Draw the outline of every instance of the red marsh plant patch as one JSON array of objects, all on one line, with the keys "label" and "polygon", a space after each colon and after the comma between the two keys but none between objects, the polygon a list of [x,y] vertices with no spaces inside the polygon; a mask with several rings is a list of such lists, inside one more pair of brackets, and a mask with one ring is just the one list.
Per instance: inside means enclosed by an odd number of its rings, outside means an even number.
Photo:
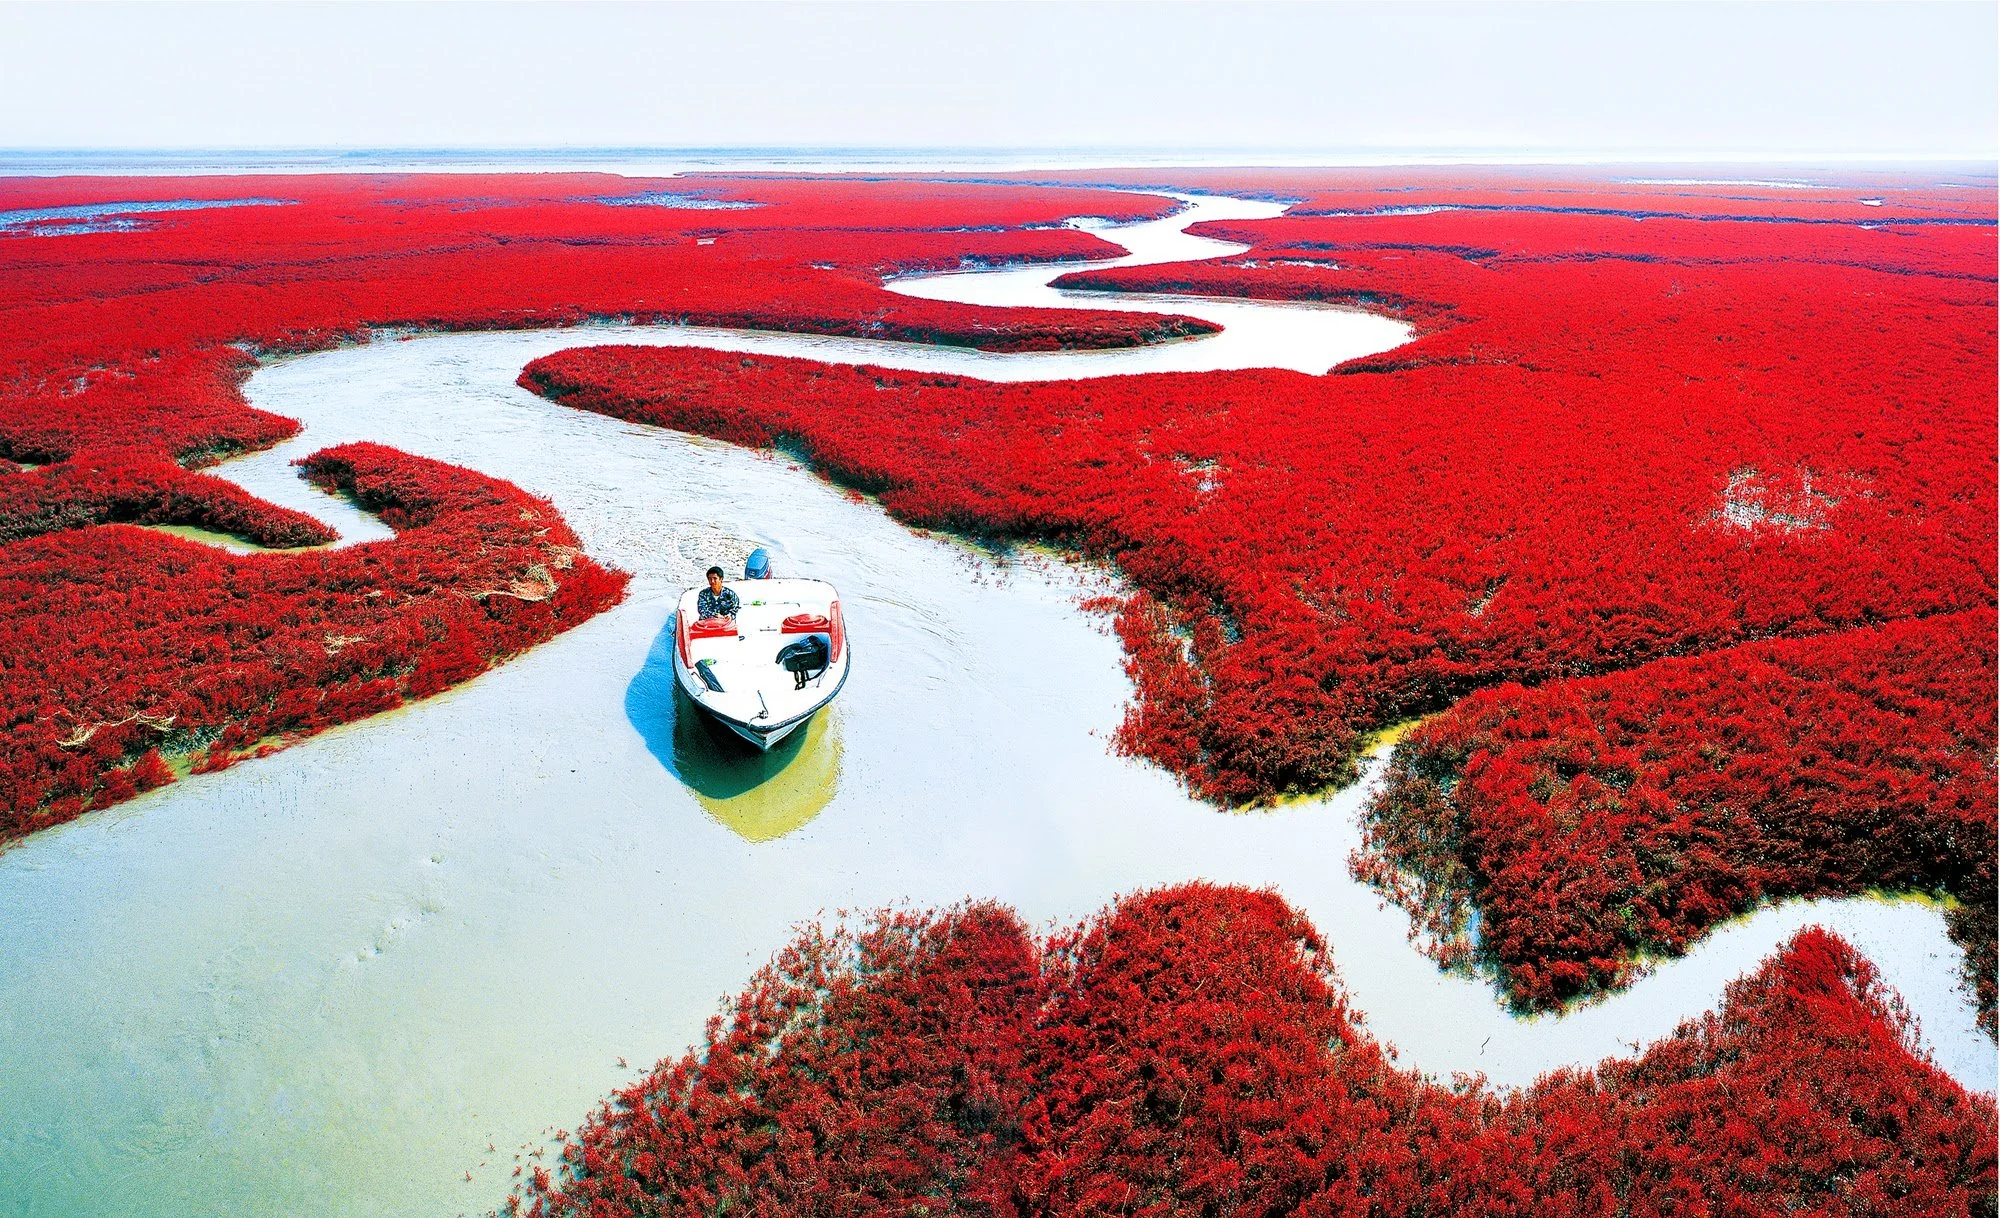
[{"label": "red marsh plant patch", "polygon": [[1122,1214],[1483,1215],[1993,1213],[1994,1108],[1913,1054],[1867,963],[1825,931],[1808,930],[1729,991],[1724,1006],[1629,1059],[1547,1076],[1523,1092],[1497,1093],[1471,1078],[1446,1085],[1400,1068],[1350,1011],[1322,938],[1273,894],[1192,884],[1127,898],[1073,932],[1037,939],[1005,908],[978,904],[935,915],[889,914],[857,934],[812,930],[774,960],[711,1026],[702,1050],[661,1064],[612,1096],[567,1140],[552,1170],[531,1166],[505,1212],[540,1217],[625,1215]]},{"label": "red marsh plant patch", "polygon": [[502,481],[372,444],[349,444],[316,453],[303,472],[327,488],[350,494],[397,530],[397,538],[335,550],[243,556],[129,527],[66,528],[7,543],[0,575],[0,699],[0,827],[10,836],[55,824],[171,779],[164,755],[183,757],[196,770],[221,768],[309,733],[439,691],[608,607],[622,596],[626,576],[589,561],[551,507]]},{"label": "red marsh plant patch", "polygon": [[[1544,1008],[1624,980],[1640,953],[1678,955],[1714,923],[1777,897],[1857,894],[1873,889],[1937,894],[1955,901],[1948,924],[1966,950],[1985,1025],[1993,1027],[1995,939],[1995,615],[1988,609],[1796,639],[1754,643],[1694,658],[1668,659],[1611,675],[1481,691],[1419,727],[1396,750],[1384,786],[1369,806],[1356,870],[1414,913],[1431,950],[1446,962],[1484,963],[1521,1006]],[[1479,914],[1477,941],[1468,934],[1468,915]]]}]

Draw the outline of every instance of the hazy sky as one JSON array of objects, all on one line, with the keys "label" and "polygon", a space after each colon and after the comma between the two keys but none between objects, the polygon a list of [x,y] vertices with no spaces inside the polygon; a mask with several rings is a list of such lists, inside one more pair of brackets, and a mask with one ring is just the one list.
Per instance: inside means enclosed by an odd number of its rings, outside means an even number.
[{"label": "hazy sky", "polygon": [[1995,156],[2000,144],[2000,28],[1988,3],[975,5],[303,4],[228,5],[13,3],[0,14],[0,147],[864,146],[1517,150],[1646,155],[1858,154],[1882,157]]}]

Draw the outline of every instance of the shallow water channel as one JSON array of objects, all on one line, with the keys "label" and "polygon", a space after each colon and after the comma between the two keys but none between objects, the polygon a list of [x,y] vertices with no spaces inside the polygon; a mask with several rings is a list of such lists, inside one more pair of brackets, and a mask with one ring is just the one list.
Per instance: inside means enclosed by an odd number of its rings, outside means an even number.
[{"label": "shallow water channel", "polygon": [[[1268,812],[1229,814],[1189,801],[1163,773],[1113,757],[1106,746],[1127,693],[1115,639],[1076,603],[1106,577],[1032,555],[1004,559],[908,530],[782,458],[556,407],[513,385],[525,362],[563,347],[608,342],[692,344],[1024,380],[1198,367],[1286,366],[1310,373],[1405,340],[1400,323],[1342,310],[1185,300],[1088,302],[1184,312],[1223,321],[1225,335],[1135,352],[1001,356],[873,342],[720,331],[612,328],[391,339],[269,364],[247,386],[252,403],[306,423],[298,441],[218,468],[268,498],[314,511],[354,542],[385,534],[379,523],[305,486],[286,462],[328,444],[364,438],[480,469],[552,499],[594,555],[635,572],[628,602],[460,689],[40,835],[0,856],[0,1214],[430,1214],[486,1211],[503,1197],[520,1154],[657,1058],[681,1052],[802,918],[990,896],[1041,922],[1077,920],[1123,891],[1193,877],[1276,886],[1326,933],[1357,1006],[1409,1067],[1523,1084],[1549,1068],[1626,1052],[1704,1009],[1796,927],[1821,920],[1853,940],[1905,995],[1940,1061],[1965,1083],[1991,1091],[1995,1056],[1954,984],[1958,957],[1935,910],[1913,903],[1797,902],[1734,924],[1621,995],[1561,1019],[1514,1020],[1481,983],[1443,975],[1406,943],[1407,920],[1346,876],[1362,788]],[[856,654],[853,676],[831,715],[795,748],[750,771],[677,713],[661,637],[676,596],[708,563],[736,564],[753,545],[769,546],[781,573],[827,577],[840,587]],[[1180,217],[1108,233],[1147,261],[1210,256],[1233,248],[1179,233],[1192,219],[1275,215],[1277,205],[1205,198]],[[998,304],[1079,302],[1041,286],[1061,268],[1030,268],[904,282],[900,290]]]}]

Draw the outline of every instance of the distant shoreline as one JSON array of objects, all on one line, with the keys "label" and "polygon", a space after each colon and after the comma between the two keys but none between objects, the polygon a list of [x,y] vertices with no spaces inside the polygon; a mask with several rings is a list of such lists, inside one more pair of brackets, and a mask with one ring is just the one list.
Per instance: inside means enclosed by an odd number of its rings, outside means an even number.
[{"label": "distant shoreline", "polygon": [[1869,153],[1649,153],[1564,150],[1391,149],[934,148],[769,147],[439,148],[306,148],[234,149],[0,148],[0,178],[83,174],[166,175],[273,173],[571,171],[666,176],[690,172],[1005,172],[1115,168],[1347,168],[1399,166],[1529,167],[1562,166],[1609,170],[1646,168],[1785,169],[1808,175],[1862,171],[1950,170],[1994,179],[2000,164],[1982,156],[1895,158]]}]

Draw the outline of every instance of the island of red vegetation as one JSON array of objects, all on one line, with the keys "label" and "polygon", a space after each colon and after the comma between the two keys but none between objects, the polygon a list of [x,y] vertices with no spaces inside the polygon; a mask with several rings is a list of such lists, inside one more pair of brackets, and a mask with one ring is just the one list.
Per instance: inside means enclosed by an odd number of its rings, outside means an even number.
[{"label": "island of red vegetation", "polygon": [[[0,180],[0,685],[0,842],[167,782],[181,767],[211,768],[450,685],[601,610],[621,596],[623,578],[589,561],[549,505],[495,480],[367,444],[316,454],[303,472],[358,498],[399,530],[395,539],[332,551],[237,556],[126,524],[193,525],[278,549],[333,541],[325,527],[196,470],[293,435],[296,423],[248,408],[239,388],[259,357],[366,340],[371,328],[454,329],[564,325],[605,318],[797,330],[1019,350],[1124,345],[1212,330],[1195,319],[1115,313],[981,309],[901,298],[880,287],[884,275],[1026,259],[1073,260],[1116,253],[1102,240],[1060,224],[1079,212],[1136,220],[1161,214],[1171,201],[1132,193],[905,183],[708,179],[699,186],[592,175],[203,178]],[[103,225],[76,218],[79,208],[125,217]]]},{"label": "island of red vegetation", "polygon": [[[1432,949],[1443,961],[1490,964],[1517,1003],[1539,1009],[1622,981],[1640,954],[1678,955],[1711,924],[1777,897],[1886,891],[1936,894],[1953,902],[1947,924],[1966,949],[1985,1025],[1993,1027],[1996,932],[1995,615],[1984,609],[1801,638],[1769,641],[1596,677],[1482,691],[1420,727],[1397,752],[1366,818],[1367,843],[1356,868],[1417,915]],[[1480,914],[1477,943],[1466,933],[1472,911]]]},{"label": "island of red vegetation", "polygon": [[695,1054],[662,1064],[616,1094],[568,1141],[553,1172],[535,1166],[506,1210],[539,1218],[628,1215],[1120,1214],[1533,1215],[1993,1214],[1995,1112],[1918,1056],[1864,961],[1825,931],[1808,930],[1730,991],[1723,1006],[1631,1059],[1546,1077],[1524,1092],[1497,1093],[1471,1078],[1445,1085],[1401,1069],[1349,1010],[1323,940],[1275,895],[1192,884],[1127,899],[1075,932],[1038,940],[1008,910],[980,904],[933,916],[888,915],[860,934],[809,932],[759,974]]},{"label": "island of red vegetation", "polygon": [[[1637,951],[1679,952],[1706,927],[1769,896],[1918,890],[1951,898],[1991,1027],[1996,457],[1994,204],[1990,191],[1885,180],[1861,189],[1790,190],[1318,172],[1162,179],[1304,198],[1286,217],[1203,228],[1252,248],[1208,263],[1073,272],[1064,286],[1339,302],[1398,312],[1420,327],[1416,342],[1316,377],[1266,370],[1019,385],[686,350],[603,348],[564,351],[531,364],[522,382],[565,404],[758,445],[782,443],[907,521],[995,537],[1051,540],[1114,562],[1136,587],[1118,621],[1136,691],[1119,742],[1218,802],[1256,801],[1348,781],[1369,732],[1509,682],[1538,688],[1498,695],[1534,737],[1538,708],[1603,697],[1614,720],[1670,657],[1701,655],[1710,705],[1651,695],[1603,730],[1610,742],[1524,776],[1497,759],[1548,747],[1476,734],[1501,702],[1480,701],[1418,741],[1400,774],[1488,764],[1526,786],[1463,788],[1449,808],[1401,783],[1377,809],[1376,879],[1456,918],[1476,906],[1512,937],[1487,943],[1517,1000],[1540,1007],[1619,981]],[[1809,639],[1818,659],[1783,693],[1756,685],[1781,655],[1753,643]],[[1869,658],[1885,636],[1904,641],[1907,689],[1872,689]],[[1568,784],[1626,779],[1625,748],[1654,768],[1629,791]],[[1880,626],[1933,618],[1919,642]]]}]

